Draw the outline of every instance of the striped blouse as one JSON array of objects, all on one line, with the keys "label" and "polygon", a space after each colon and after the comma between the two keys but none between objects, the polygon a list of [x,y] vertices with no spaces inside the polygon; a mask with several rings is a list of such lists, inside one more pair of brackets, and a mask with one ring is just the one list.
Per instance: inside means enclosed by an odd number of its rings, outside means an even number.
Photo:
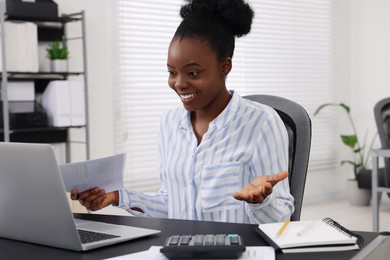
[{"label": "striped blouse", "polygon": [[[240,190],[256,177],[276,173],[287,170],[288,162],[288,139],[286,130],[280,118],[272,108],[241,98],[237,92],[232,92],[232,97],[228,105],[220,115],[211,122],[199,145],[191,124],[190,113],[181,107],[170,110],[162,116],[159,132],[160,177],[161,185],[159,192],[153,193],[143,193],[124,189],[120,190],[120,206],[135,215],[181,219],[244,223],[263,223],[284,221],[294,212],[293,198],[290,193],[287,178],[274,186],[272,194],[259,204],[251,204],[236,200],[231,196]],[[134,207],[142,209],[143,214],[130,209]]]}]

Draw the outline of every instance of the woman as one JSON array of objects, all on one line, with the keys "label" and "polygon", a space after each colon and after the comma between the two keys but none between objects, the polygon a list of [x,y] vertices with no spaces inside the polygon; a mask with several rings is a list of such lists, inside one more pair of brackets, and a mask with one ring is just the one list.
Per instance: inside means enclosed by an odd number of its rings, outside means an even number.
[{"label": "woman", "polygon": [[242,98],[235,91],[228,91],[225,83],[232,66],[235,38],[249,33],[254,13],[249,5],[242,0],[193,0],[181,7],[180,14],[183,19],[176,31],[169,46],[167,64],[169,74],[168,84],[177,94],[183,103],[183,107],[173,108],[162,116],[159,133],[160,177],[162,185],[159,193],[143,193],[124,189],[109,193],[97,188],[79,194],[72,190],[71,198],[78,201],[88,209],[97,210],[109,205],[119,206],[136,215],[144,216],[245,223],[260,223],[284,221],[290,217],[294,209],[293,198],[290,193],[287,179],[288,149],[287,134],[283,123],[273,109]]}]

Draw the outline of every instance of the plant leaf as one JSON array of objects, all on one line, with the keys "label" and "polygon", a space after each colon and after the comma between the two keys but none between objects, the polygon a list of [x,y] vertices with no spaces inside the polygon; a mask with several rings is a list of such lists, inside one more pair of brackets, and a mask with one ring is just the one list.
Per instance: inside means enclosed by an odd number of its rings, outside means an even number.
[{"label": "plant leaf", "polygon": [[347,113],[351,112],[350,111],[350,107],[344,103],[340,103],[339,105],[346,110]]},{"label": "plant leaf", "polygon": [[352,149],[354,148],[357,142],[357,138],[356,135],[342,135],[340,136],[344,144],[348,146]]},{"label": "plant leaf", "polygon": [[326,103],[318,107],[314,113],[314,117],[315,116],[324,108],[328,106],[337,106],[337,104],[333,103]]},{"label": "plant leaf", "polygon": [[314,112],[314,116],[315,116],[324,108],[328,106],[338,106],[342,108],[348,113],[350,112],[350,107],[344,103],[326,103],[318,107],[316,111]]},{"label": "plant leaf", "polygon": [[49,59],[53,60],[54,59],[68,59],[69,57],[69,51],[67,46],[65,42],[55,41],[56,42],[52,42],[46,50],[47,50],[47,52]]},{"label": "plant leaf", "polygon": [[342,160],[341,163],[341,165],[348,164],[350,164],[355,167],[358,165],[354,162],[349,160]]}]

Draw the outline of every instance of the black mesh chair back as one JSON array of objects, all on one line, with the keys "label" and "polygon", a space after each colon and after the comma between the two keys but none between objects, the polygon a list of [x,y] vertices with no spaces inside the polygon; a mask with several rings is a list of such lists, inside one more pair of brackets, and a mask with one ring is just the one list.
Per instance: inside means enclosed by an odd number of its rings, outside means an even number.
[{"label": "black mesh chair back", "polygon": [[[381,100],[375,105],[374,110],[374,114],[378,132],[382,148],[383,149],[390,149],[390,97]],[[385,187],[390,187],[390,158],[384,158],[384,183]],[[389,192],[388,195],[390,196]]]},{"label": "black mesh chair back", "polygon": [[289,163],[288,167],[290,191],[294,199],[295,210],[290,219],[294,221],[300,220],[305,184],[308,166],[311,142],[311,120],[305,109],[300,105],[288,99],[276,96],[268,95],[250,95],[243,98],[261,103],[274,108],[281,118],[284,123],[288,133],[289,145]]}]

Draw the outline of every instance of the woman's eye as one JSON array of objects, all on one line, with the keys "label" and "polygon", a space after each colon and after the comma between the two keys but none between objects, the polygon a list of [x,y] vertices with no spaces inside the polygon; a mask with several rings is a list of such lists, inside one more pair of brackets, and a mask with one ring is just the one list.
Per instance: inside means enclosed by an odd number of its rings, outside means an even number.
[{"label": "woman's eye", "polygon": [[168,71],[169,77],[171,77],[175,76],[175,73],[172,71]]},{"label": "woman's eye", "polygon": [[195,78],[199,76],[199,73],[197,72],[189,72],[189,76],[193,78]]}]

